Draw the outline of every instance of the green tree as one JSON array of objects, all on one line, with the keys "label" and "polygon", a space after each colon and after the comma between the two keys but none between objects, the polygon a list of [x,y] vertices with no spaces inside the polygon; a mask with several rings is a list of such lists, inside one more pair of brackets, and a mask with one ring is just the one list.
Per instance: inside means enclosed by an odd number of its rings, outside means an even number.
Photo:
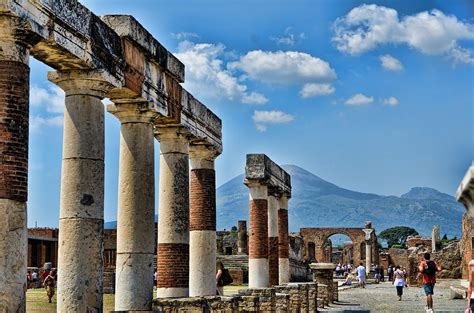
[{"label": "green tree", "polygon": [[408,235],[409,236],[418,235],[419,233],[414,229],[409,227],[403,226],[398,226],[390,228],[389,228],[381,232],[378,237],[387,241],[389,247],[392,247],[394,245],[399,245],[405,247],[406,245]]},{"label": "green tree", "polygon": [[448,240],[447,234],[444,234],[444,235],[441,240],[446,241]]}]

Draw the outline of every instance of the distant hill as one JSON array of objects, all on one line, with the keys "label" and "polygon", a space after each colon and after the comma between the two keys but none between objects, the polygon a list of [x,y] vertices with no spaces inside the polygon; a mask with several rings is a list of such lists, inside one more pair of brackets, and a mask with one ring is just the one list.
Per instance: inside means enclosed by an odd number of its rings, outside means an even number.
[{"label": "distant hill", "polygon": [[[291,175],[293,192],[289,205],[289,225],[290,231],[298,231],[302,227],[362,227],[365,221],[371,220],[377,232],[396,225],[403,225],[415,228],[420,234],[431,235],[431,229],[434,224],[441,224],[441,234],[447,233],[449,237],[461,236],[461,220],[465,208],[455,201],[454,197],[440,192],[432,188],[416,187],[400,197],[392,196],[385,196],[348,190],[326,181],[311,173],[297,166],[287,165],[282,167]],[[248,220],[248,188],[243,185],[243,173],[217,188],[217,223],[218,229],[229,228],[237,224],[240,219]]]},{"label": "distant hill", "polygon": [[[415,228],[420,234],[430,236],[432,226],[436,224],[441,225],[441,235],[446,234],[450,237],[456,236],[460,239],[461,233],[461,219],[465,210],[463,206],[456,202],[454,197],[431,188],[421,187],[414,187],[408,192],[399,197],[393,196],[384,196],[368,193],[362,193],[345,189],[326,181],[311,173],[297,166],[284,164],[283,168],[291,175],[292,185],[292,197],[289,203],[289,225],[290,231],[298,232],[301,227],[363,227],[365,221],[370,220],[378,233],[385,229],[393,226],[402,225]],[[217,189],[217,229],[229,229],[237,224],[238,220],[248,220],[248,189],[243,183],[244,174],[241,174],[221,186]],[[116,228],[116,221],[105,223],[105,228]]]}]

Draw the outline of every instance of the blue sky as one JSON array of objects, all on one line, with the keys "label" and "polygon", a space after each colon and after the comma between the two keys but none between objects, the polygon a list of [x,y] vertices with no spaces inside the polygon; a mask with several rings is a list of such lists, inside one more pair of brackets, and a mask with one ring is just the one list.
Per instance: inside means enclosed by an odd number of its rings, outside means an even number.
[{"label": "blue sky", "polygon": [[[339,186],[359,191],[398,196],[415,186],[429,186],[452,195],[474,156],[474,5],[467,1],[320,1],[225,1],[89,0],[81,2],[98,15],[115,14],[132,14],[166,47],[177,55],[186,65],[185,87],[222,118],[224,152],[216,161],[217,185],[221,184],[243,172],[246,153],[265,153],[278,163],[298,165]],[[29,192],[29,226],[58,226],[61,163],[63,94],[45,79],[48,67],[31,60],[31,108]],[[105,221],[116,220],[119,146],[119,124],[115,117],[106,114],[106,170]],[[158,153],[155,153],[156,166],[158,170]]]}]

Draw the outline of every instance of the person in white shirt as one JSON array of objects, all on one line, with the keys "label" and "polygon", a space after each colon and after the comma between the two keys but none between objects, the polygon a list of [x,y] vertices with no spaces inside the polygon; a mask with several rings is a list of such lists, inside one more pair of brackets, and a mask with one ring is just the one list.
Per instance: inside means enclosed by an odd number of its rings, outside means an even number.
[{"label": "person in white shirt", "polygon": [[360,289],[361,288],[365,288],[366,269],[363,265],[362,261],[359,266],[356,270],[357,271],[357,275]]},{"label": "person in white shirt", "polygon": [[400,266],[396,266],[395,270],[393,274],[393,284],[396,288],[397,290],[397,294],[399,298],[398,300],[400,301],[402,300],[403,290],[404,286],[405,288],[405,280],[406,274],[400,268]]}]

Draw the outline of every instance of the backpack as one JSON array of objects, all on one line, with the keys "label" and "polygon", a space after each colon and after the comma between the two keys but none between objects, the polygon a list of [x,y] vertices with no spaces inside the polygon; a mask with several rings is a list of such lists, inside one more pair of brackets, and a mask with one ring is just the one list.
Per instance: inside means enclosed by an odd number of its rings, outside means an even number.
[{"label": "backpack", "polygon": [[425,274],[431,276],[435,275],[435,274],[437,270],[436,265],[434,261],[431,260],[426,262],[426,266],[423,272]]},{"label": "backpack", "polygon": [[219,280],[219,286],[225,286],[230,284],[234,281],[233,280],[230,274],[228,269],[223,269],[222,274]]}]

